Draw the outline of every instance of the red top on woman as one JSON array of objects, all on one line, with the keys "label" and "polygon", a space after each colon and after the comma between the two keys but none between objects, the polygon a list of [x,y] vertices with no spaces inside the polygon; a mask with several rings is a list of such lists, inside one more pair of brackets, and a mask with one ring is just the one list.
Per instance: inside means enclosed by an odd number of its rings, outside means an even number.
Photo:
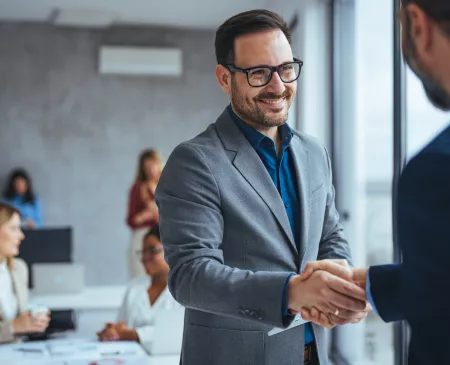
[{"label": "red top on woman", "polygon": [[141,224],[136,224],[134,220],[135,215],[147,209],[149,204],[155,202],[155,197],[153,192],[148,188],[148,200],[143,200],[141,192],[141,182],[136,181],[131,188],[129,194],[129,199],[127,221],[128,226],[132,229],[145,228],[152,228],[158,224],[158,219],[150,219],[140,223]]}]

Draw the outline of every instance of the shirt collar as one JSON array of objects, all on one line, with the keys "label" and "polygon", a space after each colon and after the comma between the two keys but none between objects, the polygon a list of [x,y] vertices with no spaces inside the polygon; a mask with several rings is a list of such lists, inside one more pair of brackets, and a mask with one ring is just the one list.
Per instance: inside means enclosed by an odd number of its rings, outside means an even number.
[{"label": "shirt collar", "polygon": [[[238,126],[242,131],[254,149],[258,148],[264,139],[270,139],[270,138],[261,133],[251,126],[243,121],[239,116],[235,113],[230,104],[228,107],[228,111]],[[287,123],[286,123],[277,128],[280,134],[281,146],[284,149],[289,146],[293,136],[293,132]]]}]

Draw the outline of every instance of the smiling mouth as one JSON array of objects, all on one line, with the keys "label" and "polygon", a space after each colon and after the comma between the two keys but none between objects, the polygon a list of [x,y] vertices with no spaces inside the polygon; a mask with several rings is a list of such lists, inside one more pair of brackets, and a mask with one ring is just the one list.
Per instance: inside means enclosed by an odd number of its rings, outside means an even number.
[{"label": "smiling mouth", "polygon": [[259,100],[265,103],[271,104],[275,104],[285,101],[286,98],[284,96],[283,98],[273,99],[261,99]]},{"label": "smiling mouth", "polygon": [[266,98],[268,99],[259,99],[258,101],[264,104],[272,106],[279,106],[283,105],[286,101],[286,97],[281,97],[283,98],[272,99]]}]

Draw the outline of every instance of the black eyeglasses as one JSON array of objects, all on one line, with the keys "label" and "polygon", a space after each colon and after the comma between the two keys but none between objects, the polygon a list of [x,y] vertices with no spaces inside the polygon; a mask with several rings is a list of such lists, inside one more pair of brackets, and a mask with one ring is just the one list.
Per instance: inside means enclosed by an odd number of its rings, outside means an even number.
[{"label": "black eyeglasses", "polygon": [[137,253],[140,257],[147,256],[154,256],[159,254],[163,252],[163,248],[161,247],[151,247],[153,248],[148,248],[143,250],[137,251]]},{"label": "black eyeglasses", "polygon": [[262,87],[266,85],[270,82],[274,72],[277,72],[281,80],[285,83],[291,83],[295,81],[299,78],[303,64],[303,61],[294,58],[294,62],[288,62],[278,66],[268,66],[264,65],[248,68],[243,69],[231,64],[224,65],[229,71],[234,72],[246,73],[248,84],[253,87]]}]

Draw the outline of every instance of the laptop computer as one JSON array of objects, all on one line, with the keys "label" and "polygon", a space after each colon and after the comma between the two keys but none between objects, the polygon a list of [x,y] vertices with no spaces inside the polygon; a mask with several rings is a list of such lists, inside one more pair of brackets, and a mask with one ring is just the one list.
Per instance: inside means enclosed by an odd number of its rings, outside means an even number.
[{"label": "laptop computer", "polygon": [[[72,262],[72,230],[69,226],[68,228],[51,228],[29,229],[23,228],[25,238],[20,247],[19,257],[23,259],[27,263],[30,268],[36,263],[68,263]],[[29,269],[29,288],[33,289],[33,271]]]},{"label": "laptop computer", "polygon": [[178,308],[168,309],[159,309],[155,311],[155,329],[154,331],[155,335],[150,346],[149,351],[150,355],[178,355],[181,353],[183,333],[184,323],[184,310],[183,306]]},{"label": "laptop computer", "polygon": [[84,275],[84,268],[82,265],[71,263],[37,263],[32,265],[33,276],[34,280],[34,288],[33,292],[37,294],[71,294],[83,292],[85,286]]}]

